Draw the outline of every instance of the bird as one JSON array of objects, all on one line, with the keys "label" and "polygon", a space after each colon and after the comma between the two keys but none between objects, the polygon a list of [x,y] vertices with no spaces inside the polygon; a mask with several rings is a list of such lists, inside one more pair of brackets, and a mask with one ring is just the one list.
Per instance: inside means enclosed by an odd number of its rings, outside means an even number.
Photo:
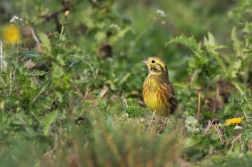
[{"label": "bird", "polygon": [[150,57],[148,58],[143,60],[142,62],[146,64],[148,68],[149,74],[145,80],[142,87],[143,94],[143,98],[146,105],[149,108],[153,111],[152,117],[149,123],[149,127],[151,126],[154,116],[156,115],[165,117],[165,120],[164,125],[166,125],[167,119],[170,114],[174,114],[176,110],[178,107],[178,102],[173,88],[169,80],[169,76],[167,67],[165,62],[161,59],[157,57]]}]

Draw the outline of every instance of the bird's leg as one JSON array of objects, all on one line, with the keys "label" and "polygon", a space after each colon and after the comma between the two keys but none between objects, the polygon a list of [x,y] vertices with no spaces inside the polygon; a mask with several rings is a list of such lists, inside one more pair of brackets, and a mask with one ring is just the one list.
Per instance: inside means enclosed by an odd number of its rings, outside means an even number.
[{"label": "bird's leg", "polygon": [[165,117],[163,124],[162,123],[157,133],[158,134],[163,131],[167,124],[168,118],[169,117]]},{"label": "bird's leg", "polygon": [[154,110],[150,120],[149,123],[148,129],[149,128],[150,128],[152,124],[154,117],[156,113],[156,110]]},{"label": "bird's leg", "polygon": [[162,126],[166,126],[167,125],[168,117],[165,117],[164,121],[162,125]]}]

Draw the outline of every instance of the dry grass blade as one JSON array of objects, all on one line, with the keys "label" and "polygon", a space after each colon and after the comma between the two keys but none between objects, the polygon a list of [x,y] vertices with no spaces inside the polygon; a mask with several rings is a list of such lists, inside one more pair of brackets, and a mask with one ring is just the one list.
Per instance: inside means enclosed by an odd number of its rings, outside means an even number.
[{"label": "dry grass blade", "polygon": [[106,85],[100,93],[100,98],[102,99],[108,91],[109,89]]},{"label": "dry grass blade", "polygon": [[223,135],[219,128],[220,127],[216,124],[217,125],[213,126],[217,132],[217,133],[222,144],[224,144]]},{"label": "dry grass blade", "polygon": [[212,126],[213,122],[213,119],[211,122],[209,119],[208,124],[208,125],[206,129],[204,130],[203,135],[206,135],[210,130]]}]

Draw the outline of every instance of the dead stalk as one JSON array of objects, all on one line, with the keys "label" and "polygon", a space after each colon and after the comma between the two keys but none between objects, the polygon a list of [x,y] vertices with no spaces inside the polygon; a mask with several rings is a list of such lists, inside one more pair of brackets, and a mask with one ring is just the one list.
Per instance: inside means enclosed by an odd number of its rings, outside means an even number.
[{"label": "dead stalk", "polygon": [[106,85],[101,92],[100,91],[100,95],[99,93],[101,100],[103,98],[108,91],[109,89]]}]

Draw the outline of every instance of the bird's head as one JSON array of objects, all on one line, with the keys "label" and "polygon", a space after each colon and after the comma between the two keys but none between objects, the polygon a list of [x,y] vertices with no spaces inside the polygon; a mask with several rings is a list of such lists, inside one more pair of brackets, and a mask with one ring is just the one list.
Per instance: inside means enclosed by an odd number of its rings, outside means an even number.
[{"label": "bird's head", "polygon": [[149,75],[154,76],[167,76],[168,78],[168,74],[167,67],[164,61],[157,57],[150,57],[148,58],[143,60],[142,62],[146,64],[148,68],[149,72]]}]

